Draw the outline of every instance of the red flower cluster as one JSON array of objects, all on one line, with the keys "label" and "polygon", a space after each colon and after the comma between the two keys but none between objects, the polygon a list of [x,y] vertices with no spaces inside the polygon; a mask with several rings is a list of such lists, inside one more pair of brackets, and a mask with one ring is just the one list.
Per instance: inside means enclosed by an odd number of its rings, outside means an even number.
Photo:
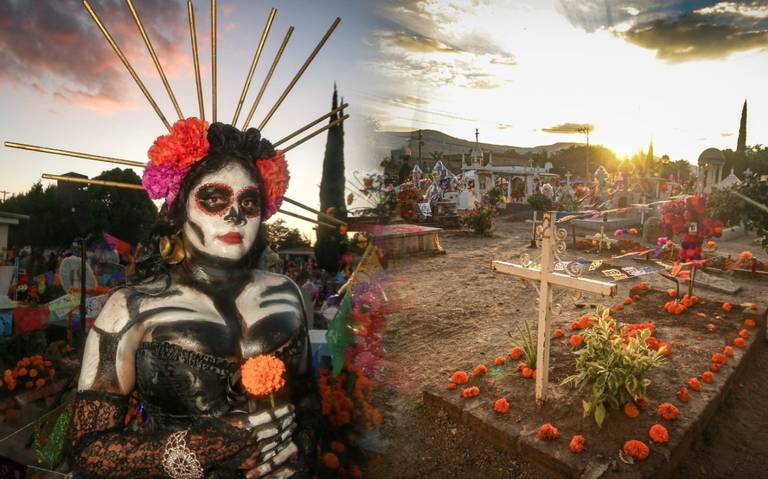
[{"label": "red flower cluster", "polygon": [[470,386],[472,387],[465,388],[462,392],[462,397],[465,398],[469,398],[478,396],[480,393],[480,389],[476,386]]},{"label": "red flower cluster", "polygon": [[480,364],[475,367],[475,368],[473,372],[473,377],[478,377],[482,375],[484,375],[488,372],[488,368],[484,365]]},{"label": "red flower cluster", "polygon": [[469,379],[467,373],[463,371],[455,371],[451,376],[450,381],[455,384],[459,385],[467,383]]},{"label": "red flower cluster", "polygon": [[522,348],[516,346],[512,349],[510,353],[510,357],[514,360],[517,360],[521,358],[524,354],[524,352]]},{"label": "red flower cluster", "polygon": [[669,438],[669,434],[667,428],[660,424],[655,424],[651,426],[649,431],[649,435],[652,441],[656,443],[664,443],[668,442]]},{"label": "red flower cluster", "polygon": [[589,328],[592,324],[592,316],[584,314],[576,321],[571,324],[571,330],[580,330]]},{"label": "red flower cluster", "polygon": [[623,449],[624,453],[633,458],[639,460],[645,460],[648,456],[650,451],[647,445],[641,441],[637,440],[629,440],[624,444]]},{"label": "red flower cluster", "polygon": [[287,162],[282,151],[277,151],[274,157],[263,159],[256,160],[256,165],[262,178],[266,195],[266,206],[265,219],[269,218],[279,209],[282,204],[283,198],[287,190],[290,178]]},{"label": "red flower cluster", "polygon": [[[706,205],[706,195],[701,194],[690,196],[682,200],[666,203],[662,207],[661,226],[665,229],[667,236],[680,235],[682,240],[679,256],[682,261],[687,261],[701,259],[703,241],[707,237],[713,236],[718,237],[722,234],[723,226],[722,221],[708,217]],[[696,224],[695,232],[690,231],[688,226],[692,223]]]},{"label": "red flower cluster", "polygon": [[506,414],[509,412],[510,406],[509,401],[505,398],[501,398],[494,402],[494,411],[501,414]]},{"label": "red flower cluster", "polygon": [[173,126],[169,134],[158,137],[148,151],[148,156],[153,164],[157,166],[167,163],[182,169],[191,167],[206,155],[210,147],[207,137],[208,131],[208,123],[197,118],[191,117],[185,120],[178,120]]},{"label": "red flower cluster", "polygon": [[569,449],[574,453],[579,454],[585,450],[585,439],[583,435],[576,435],[572,437],[572,438],[569,444]]},{"label": "red flower cluster", "polygon": [[663,419],[671,421],[676,420],[679,413],[679,411],[677,407],[670,403],[663,403],[658,406],[657,414],[663,418]]},{"label": "red flower cluster", "polygon": [[550,440],[555,440],[560,437],[559,430],[550,423],[545,423],[547,424],[542,425],[538,431],[538,438],[543,441]]}]

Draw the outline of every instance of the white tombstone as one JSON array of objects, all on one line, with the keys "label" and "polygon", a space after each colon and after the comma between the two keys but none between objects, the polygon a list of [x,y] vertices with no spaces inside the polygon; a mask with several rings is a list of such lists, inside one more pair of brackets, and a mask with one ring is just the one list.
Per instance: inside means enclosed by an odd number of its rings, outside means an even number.
[{"label": "white tombstone", "polygon": [[[81,270],[81,258],[77,256],[71,256],[62,260],[58,274],[62,286],[65,291],[69,291],[73,288],[80,288],[81,284],[80,276]],[[95,276],[88,261],[86,259],[86,289],[91,289],[97,287],[97,281]]]}]

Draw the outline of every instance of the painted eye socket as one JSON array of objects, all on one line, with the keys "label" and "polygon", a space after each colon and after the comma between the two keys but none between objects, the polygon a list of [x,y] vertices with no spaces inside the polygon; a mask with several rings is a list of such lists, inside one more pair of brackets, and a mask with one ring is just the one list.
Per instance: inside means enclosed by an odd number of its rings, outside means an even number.
[{"label": "painted eye socket", "polygon": [[232,190],[228,185],[217,183],[202,185],[198,190],[195,197],[198,208],[206,214],[215,215],[223,215],[232,204],[233,196]]},{"label": "painted eye socket", "polygon": [[238,193],[238,203],[242,212],[248,217],[255,217],[260,216],[261,210],[260,206],[261,200],[258,189],[254,186],[250,186],[245,188]]}]

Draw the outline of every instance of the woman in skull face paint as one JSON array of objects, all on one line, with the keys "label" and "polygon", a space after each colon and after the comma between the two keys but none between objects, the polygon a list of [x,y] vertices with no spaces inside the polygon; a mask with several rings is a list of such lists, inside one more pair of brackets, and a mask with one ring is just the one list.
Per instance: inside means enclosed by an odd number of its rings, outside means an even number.
[{"label": "woman in skull face paint", "polygon": [[[298,287],[286,277],[254,268],[265,247],[266,186],[255,162],[276,156],[273,148],[254,128],[243,133],[232,127],[216,123],[208,128],[209,153],[185,174],[176,200],[163,209],[156,231],[159,236],[179,235],[185,251],[183,260],[173,265],[155,256],[137,268],[142,281],[113,293],[87,338],[71,433],[74,466],[86,477],[162,477],[185,478],[212,477],[292,477],[308,475],[313,464],[321,415],[313,377],[303,301]],[[251,412],[239,383],[239,365],[244,358],[273,353],[287,365],[286,387],[277,395],[277,408]],[[137,389],[150,419],[142,435],[122,429],[130,392]]]}]

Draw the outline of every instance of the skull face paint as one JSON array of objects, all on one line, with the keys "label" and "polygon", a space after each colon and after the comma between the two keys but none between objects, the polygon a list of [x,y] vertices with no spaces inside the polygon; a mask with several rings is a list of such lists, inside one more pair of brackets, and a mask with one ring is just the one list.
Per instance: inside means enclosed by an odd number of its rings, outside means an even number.
[{"label": "skull face paint", "polygon": [[261,199],[257,183],[242,165],[232,162],[217,171],[204,175],[190,192],[186,205],[187,220],[183,228],[185,239],[197,250],[210,256],[230,260],[241,260],[255,243],[261,220]]}]

